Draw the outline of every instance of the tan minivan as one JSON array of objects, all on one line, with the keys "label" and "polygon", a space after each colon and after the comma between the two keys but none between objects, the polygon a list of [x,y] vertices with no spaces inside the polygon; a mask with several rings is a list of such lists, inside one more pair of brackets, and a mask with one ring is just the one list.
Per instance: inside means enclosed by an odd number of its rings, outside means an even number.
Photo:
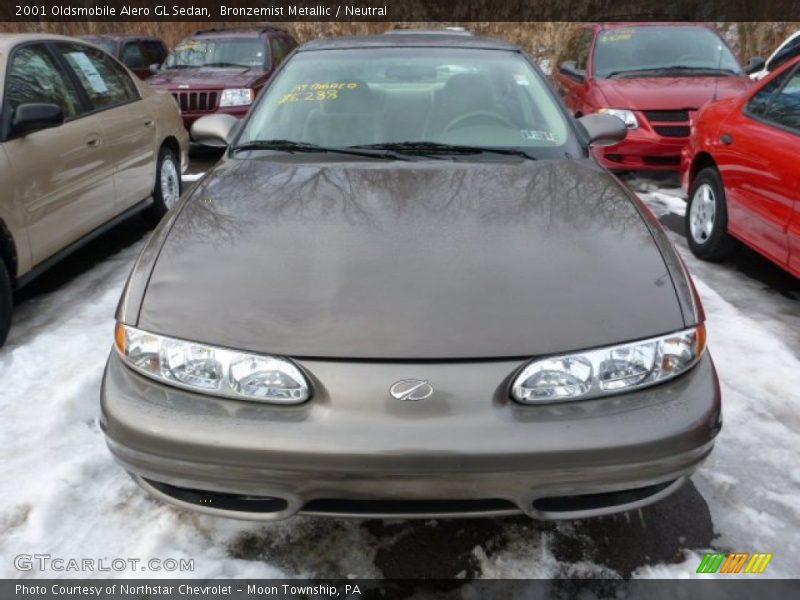
[{"label": "tan minivan", "polygon": [[68,37],[30,34],[0,35],[0,79],[3,83],[0,119],[0,237],[0,345],[10,329],[13,290],[24,285],[55,262],[129,215],[140,212],[155,222],[180,198],[181,174],[187,163],[188,137],[177,106],[171,95],[151,89],[120,63],[96,47]]}]

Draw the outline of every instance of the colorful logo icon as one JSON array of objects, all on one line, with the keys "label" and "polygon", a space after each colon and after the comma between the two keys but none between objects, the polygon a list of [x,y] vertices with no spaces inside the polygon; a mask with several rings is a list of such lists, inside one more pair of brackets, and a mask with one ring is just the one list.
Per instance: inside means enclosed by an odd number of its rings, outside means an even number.
[{"label": "colorful logo icon", "polygon": [[741,573],[750,574],[760,574],[764,572],[767,566],[773,557],[773,553],[706,553],[697,569],[696,573],[712,574],[710,573],[725,574],[737,574]]}]

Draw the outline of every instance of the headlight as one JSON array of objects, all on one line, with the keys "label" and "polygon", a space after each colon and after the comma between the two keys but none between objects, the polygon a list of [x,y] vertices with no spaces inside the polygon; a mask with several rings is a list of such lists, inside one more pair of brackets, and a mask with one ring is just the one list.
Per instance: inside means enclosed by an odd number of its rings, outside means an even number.
[{"label": "headlight", "polygon": [[601,108],[596,112],[613,115],[621,119],[629,129],[634,129],[638,128],[638,121],[633,111],[625,109],[605,108]]},{"label": "headlight", "polygon": [[115,334],[115,345],[121,356],[128,365],[142,374],[174,386],[214,395],[273,403],[290,404],[300,403],[310,398],[310,387],[301,371],[290,361],[274,356],[246,353],[167,337],[149,333],[121,324],[117,324]]},{"label": "headlight", "polygon": [[253,98],[253,93],[252,89],[243,88],[239,89],[224,89],[221,95],[219,107],[234,106],[240,106],[251,105]]},{"label": "headlight", "polygon": [[701,356],[705,347],[705,326],[701,324],[693,328],[647,340],[534,360],[525,367],[514,380],[512,387],[512,397],[517,401],[528,404],[547,403],[585,399],[621,393],[657,384],[677,376],[694,366]]}]

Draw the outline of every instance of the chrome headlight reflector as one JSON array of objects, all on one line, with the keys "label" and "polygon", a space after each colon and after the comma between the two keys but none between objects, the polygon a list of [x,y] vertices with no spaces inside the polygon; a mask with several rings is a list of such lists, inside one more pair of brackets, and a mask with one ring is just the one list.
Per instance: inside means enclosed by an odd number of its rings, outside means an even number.
[{"label": "chrome headlight reflector", "polygon": [[250,105],[253,100],[253,90],[248,88],[234,88],[230,89],[224,89],[221,93],[219,107],[242,106]]},{"label": "chrome headlight reflector", "polygon": [[617,394],[657,384],[682,374],[696,364],[705,349],[705,326],[701,324],[695,327],[671,334],[646,340],[534,360],[524,367],[514,380],[511,392],[513,399],[526,404],[549,403],[592,398]]},{"label": "chrome headlight reflector", "polygon": [[628,129],[635,129],[639,126],[637,117],[633,111],[627,109],[609,108],[601,108],[596,112],[600,113],[612,115],[617,117],[624,122]]},{"label": "chrome headlight reflector", "polygon": [[144,375],[171,385],[207,394],[268,403],[291,404],[301,403],[311,396],[310,386],[299,368],[289,360],[280,357],[242,352],[153,334],[122,324],[117,324],[115,334],[115,345],[120,355],[127,365]]}]

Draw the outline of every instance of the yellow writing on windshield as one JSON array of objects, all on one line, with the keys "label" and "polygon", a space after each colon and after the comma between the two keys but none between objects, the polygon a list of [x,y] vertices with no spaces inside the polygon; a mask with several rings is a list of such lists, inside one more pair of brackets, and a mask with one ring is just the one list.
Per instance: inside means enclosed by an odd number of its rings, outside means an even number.
[{"label": "yellow writing on windshield", "polygon": [[343,90],[352,90],[358,88],[360,84],[352,82],[321,82],[296,84],[289,92],[283,95],[278,103],[280,105],[301,101],[319,101],[334,100],[340,97],[339,92]]}]

